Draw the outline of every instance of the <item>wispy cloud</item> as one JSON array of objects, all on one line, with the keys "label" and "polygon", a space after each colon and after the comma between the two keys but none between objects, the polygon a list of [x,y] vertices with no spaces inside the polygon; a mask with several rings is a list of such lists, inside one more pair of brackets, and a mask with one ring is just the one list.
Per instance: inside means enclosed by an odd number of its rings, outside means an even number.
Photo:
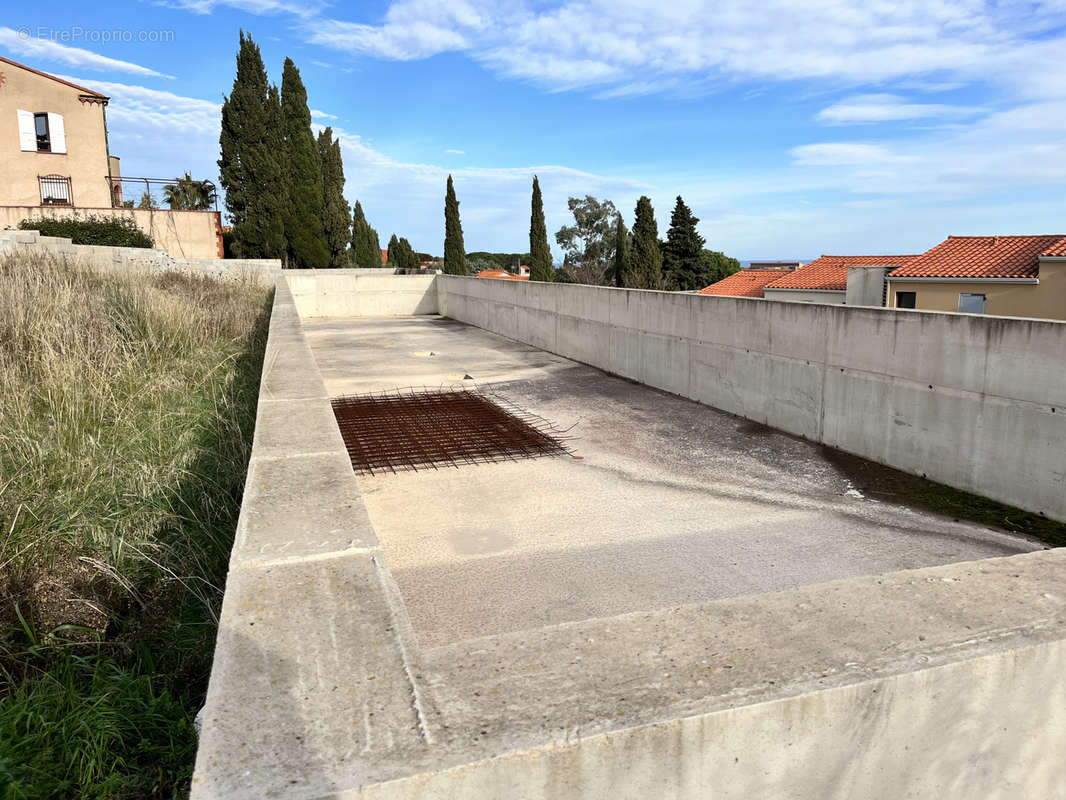
[{"label": "wispy cloud", "polygon": [[310,109],[310,114],[313,119],[338,119],[337,115],[314,109]]},{"label": "wispy cloud", "polygon": [[29,58],[60,62],[70,66],[98,71],[121,72],[150,77],[170,78],[174,77],[134,63],[104,56],[85,49],[63,44],[47,38],[37,36],[31,28],[13,29],[9,27],[0,26],[0,45],[16,55]]},{"label": "wispy cloud", "polygon": [[897,162],[905,158],[878,144],[845,142],[811,144],[794,147],[790,151],[795,163],[800,165],[833,166],[883,164]]},{"label": "wispy cloud", "polygon": [[220,125],[221,103],[184,96],[170,92],[134,85],[63,76],[58,76],[76,83],[87,85],[112,97],[107,112],[109,125],[114,128],[130,125],[143,129],[149,128],[172,133],[176,131],[212,134],[217,138]]},{"label": "wispy cloud", "polygon": [[[471,250],[483,249],[509,251],[522,246],[522,234],[514,234],[528,229],[529,207],[532,177],[538,174],[543,192],[549,230],[555,230],[567,222],[567,197],[589,194],[613,198],[620,208],[632,208],[638,196],[653,191],[653,187],[643,182],[592,173],[558,165],[499,168],[467,167],[455,169],[432,164],[399,161],[367,145],[360,136],[335,127],[334,132],[341,144],[345,170],[349,177],[345,192],[350,201],[360,200],[370,221],[386,239],[392,233],[407,236],[419,250],[440,253],[443,240],[443,203],[446,178],[452,174],[460,201],[467,248]],[[404,186],[402,194],[396,191],[397,186]]]},{"label": "wispy cloud", "polygon": [[316,0],[170,0],[169,5],[187,10],[197,14],[210,14],[218,7],[229,7],[249,13],[260,15],[293,14],[304,17],[309,17],[319,13],[327,7],[327,3]]},{"label": "wispy cloud", "polygon": [[459,0],[447,3],[434,0],[393,0],[378,25],[316,18],[304,28],[309,41],[335,49],[397,60],[419,59],[450,51],[462,51],[504,76],[530,81],[558,91],[599,86],[607,97],[674,90],[679,82],[702,81],[706,90],[740,80],[820,80],[855,86],[921,78],[933,82],[986,80],[1023,85],[1033,92],[1055,91],[1046,66],[1064,46],[1061,0],[1038,0],[1024,4],[975,4],[965,0],[858,5],[840,0],[823,0],[814,4],[792,0],[770,0],[754,5],[746,0],[696,0],[668,5],[604,0],[570,0],[548,7],[530,0]]},{"label": "wispy cloud", "polygon": [[465,155],[465,151],[460,149],[454,149],[448,148],[443,151],[448,154],[459,155]]},{"label": "wispy cloud", "polygon": [[850,97],[820,111],[817,116],[818,121],[836,125],[893,122],[933,118],[950,119],[967,119],[987,111],[980,107],[943,104],[907,102],[904,98],[894,94],[870,94]]}]

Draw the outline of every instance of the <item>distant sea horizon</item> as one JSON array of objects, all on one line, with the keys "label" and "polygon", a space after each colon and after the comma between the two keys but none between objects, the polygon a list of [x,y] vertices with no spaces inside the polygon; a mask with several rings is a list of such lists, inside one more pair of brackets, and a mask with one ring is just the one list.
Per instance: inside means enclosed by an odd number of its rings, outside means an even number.
[{"label": "distant sea horizon", "polygon": [[753,262],[762,262],[762,263],[775,261],[782,262],[800,262],[804,264],[807,264],[816,259],[810,258],[772,258],[765,259],[741,260],[740,261],[742,268],[749,268]]}]

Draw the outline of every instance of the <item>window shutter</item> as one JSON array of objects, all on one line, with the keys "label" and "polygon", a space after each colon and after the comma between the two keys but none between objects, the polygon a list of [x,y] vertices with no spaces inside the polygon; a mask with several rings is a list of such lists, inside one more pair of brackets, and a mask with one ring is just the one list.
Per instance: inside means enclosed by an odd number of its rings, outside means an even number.
[{"label": "window shutter", "polygon": [[65,130],[63,116],[49,111],[48,115],[49,133],[52,153],[66,153]]},{"label": "window shutter", "polygon": [[34,112],[18,109],[17,113],[20,147],[22,151],[37,152],[36,134],[34,118]]}]

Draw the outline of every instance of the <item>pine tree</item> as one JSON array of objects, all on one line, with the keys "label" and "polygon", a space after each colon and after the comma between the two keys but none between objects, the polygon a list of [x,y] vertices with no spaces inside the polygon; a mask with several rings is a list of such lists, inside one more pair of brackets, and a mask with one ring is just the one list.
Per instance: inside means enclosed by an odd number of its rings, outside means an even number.
[{"label": "pine tree", "polygon": [[615,249],[612,272],[616,287],[623,287],[628,269],[628,234],[621,213],[617,216]]},{"label": "pine tree", "polygon": [[459,212],[459,203],[456,198],[452,178],[449,174],[447,181],[445,207],[444,273],[458,275],[466,275],[465,254],[463,235]]},{"label": "pine tree", "polygon": [[274,117],[276,88],[269,86],[260,51],[252,39],[241,31],[236,74],[231,93],[223,103],[221,118],[219,171],[225,194],[224,204],[233,224],[233,252],[239,257],[283,257],[282,223],[281,210],[285,199],[277,194],[282,185],[282,154],[278,146],[279,131]]},{"label": "pine tree", "polygon": [[702,288],[708,285],[710,276],[704,274],[704,262],[701,256],[705,240],[695,229],[699,219],[694,216],[679,194],[671,218],[671,222],[662,254],[664,281],[669,289],[677,291],[688,291]]},{"label": "pine tree", "polygon": [[360,202],[356,200],[353,213],[350,261],[354,266],[362,268],[376,268],[382,266],[379,239],[376,230],[371,227],[367,221]]},{"label": "pine tree", "polygon": [[650,199],[642,195],[636,204],[632,243],[630,248],[628,268],[625,273],[625,286],[633,288],[658,289],[662,287],[662,258],[658,237],[658,229]]},{"label": "pine tree", "polygon": [[345,180],[339,141],[333,138],[332,128],[328,126],[318,134],[316,142],[318,149],[323,182],[324,228],[330,255],[329,267],[340,268],[346,266],[347,260],[346,250],[350,237],[349,205],[343,195],[343,188]]},{"label": "pine tree", "polygon": [[532,188],[530,235],[530,280],[539,281],[553,281],[555,276],[551,256],[543,210],[543,202],[538,177],[534,176]]},{"label": "pine tree", "polygon": [[288,206],[285,221],[285,235],[290,266],[305,268],[325,268],[331,262],[324,224],[324,192],[318,149],[310,125],[311,120],[305,88],[298,70],[291,59],[285,58],[281,91],[282,126],[288,170]]},{"label": "pine tree", "polygon": [[401,259],[399,240],[395,233],[390,238],[387,250],[387,265],[393,268],[397,268]]}]

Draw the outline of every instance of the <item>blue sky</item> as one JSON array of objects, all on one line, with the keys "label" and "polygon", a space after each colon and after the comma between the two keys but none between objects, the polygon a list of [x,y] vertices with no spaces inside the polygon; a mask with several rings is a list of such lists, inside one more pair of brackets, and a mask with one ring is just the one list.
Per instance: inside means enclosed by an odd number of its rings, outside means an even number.
[{"label": "blue sky", "polygon": [[442,252],[444,178],[454,174],[468,250],[524,251],[528,247],[529,183],[539,173],[550,233],[568,221],[566,197],[587,194],[612,199],[631,223],[636,198],[651,196],[663,234],[677,193],[691,205],[709,246],[742,259],[809,258],[824,253],[920,253],[950,234],[1066,233],[1066,0],[1039,2],[944,0],[857,3],[729,0],[656,3],[627,0],[399,0],[342,4],[307,0],[108,0],[106,14],[84,0],[59,0],[44,7],[9,5],[0,24],[0,54],[111,94],[108,112],[112,151],[122,158],[123,174],[168,177],[184,172],[217,179],[218,105],[232,86],[239,29],[247,30],[260,45],[271,81],[279,82],[286,55],[300,67],[317,124],[331,124],[341,137],[349,201],[358,197],[384,242],[395,231],[421,251]]}]

